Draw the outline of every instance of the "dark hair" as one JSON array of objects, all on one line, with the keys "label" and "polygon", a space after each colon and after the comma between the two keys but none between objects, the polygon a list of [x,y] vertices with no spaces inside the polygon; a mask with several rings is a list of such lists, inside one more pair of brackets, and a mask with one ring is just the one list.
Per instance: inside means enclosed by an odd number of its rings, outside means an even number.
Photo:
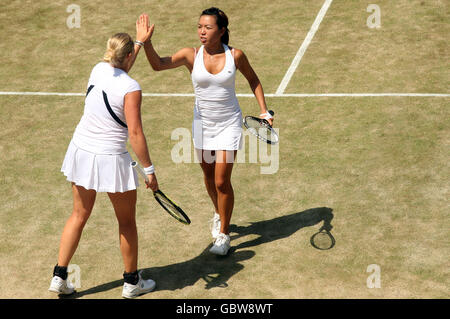
[{"label": "dark hair", "polygon": [[221,10],[215,7],[211,7],[211,8],[206,9],[202,12],[201,16],[206,15],[211,15],[216,17],[216,22],[218,26],[219,29],[225,28],[225,32],[221,38],[221,42],[227,45],[228,45],[229,41],[228,19],[228,18],[225,13]]}]

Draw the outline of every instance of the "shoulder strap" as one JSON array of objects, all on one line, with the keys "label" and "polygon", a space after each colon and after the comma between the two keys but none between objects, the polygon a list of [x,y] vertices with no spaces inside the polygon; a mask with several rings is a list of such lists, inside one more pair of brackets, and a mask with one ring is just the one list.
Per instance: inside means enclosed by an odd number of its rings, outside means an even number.
[{"label": "shoulder strap", "polygon": [[198,53],[197,49],[198,48],[194,47],[194,62],[196,58],[196,57]]},{"label": "shoulder strap", "polygon": [[126,128],[127,128],[127,125],[122,121],[120,119],[114,112],[111,107],[108,100],[107,95],[102,89],[103,97],[104,101],[107,109],[110,114],[117,123]]}]

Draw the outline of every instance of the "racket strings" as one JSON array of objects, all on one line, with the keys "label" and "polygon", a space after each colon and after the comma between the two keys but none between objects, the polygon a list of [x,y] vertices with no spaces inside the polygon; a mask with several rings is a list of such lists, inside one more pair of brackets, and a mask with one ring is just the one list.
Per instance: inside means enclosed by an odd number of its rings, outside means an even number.
[{"label": "racket strings", "polygon": [[245,118],[245,125],[250,133],[251,133],[267,141],[277,142],[278,138],[272,129],[269,124],[256,118],[250,116]]},{"label": "racket strings", "polygon": [[169,201],[163,196],[159,195],[161,194],[156,194],[155,196],[160,203],[166,208],[170,210],[171,212],[177,215],[179,215],[175,205]]},{"label": "racket strings", "polygon": [[270,128],[269,124],[262,122],[252,117],[246,119],[246,123],[247,123],[249,129],[261,130],[270,131]]},{"label": "racket strings", "polygon": [[182,212],[181,208],[180,208],[169,199],[160,193],[158,192],[159,193],[154,193],[155,198],[167,212],[178,220],[186,224],[190,224],[190,220],[189,217]]}]

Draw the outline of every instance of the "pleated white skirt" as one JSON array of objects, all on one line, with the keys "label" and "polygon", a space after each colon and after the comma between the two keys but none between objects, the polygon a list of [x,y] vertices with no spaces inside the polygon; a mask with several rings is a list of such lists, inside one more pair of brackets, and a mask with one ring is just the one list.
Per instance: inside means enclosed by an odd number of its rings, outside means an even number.
[{"label": "pleated white skirt", "polygon": [[98,192],[108,192],[113,193],[120,192],[124,192],[136,189],[139,185],[137,174],[131,166],[132,158],[128,152],[123,154],[113,155],[95,154],[79,148],[71,141],[67,150],[62,166],[61,170],[67,178],[67,180],[87,189],[92,189]]}]

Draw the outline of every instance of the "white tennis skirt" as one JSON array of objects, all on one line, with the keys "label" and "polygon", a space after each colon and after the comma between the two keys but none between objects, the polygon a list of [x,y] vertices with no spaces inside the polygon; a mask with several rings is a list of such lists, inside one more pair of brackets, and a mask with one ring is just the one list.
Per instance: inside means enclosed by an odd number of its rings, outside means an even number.
[{"label": "white tennis skirt", "polygon": [[113,193],[134,190],[139,186],[138,178],[137,174],[131,166],[132,158],[128,152],[123,154],[113,155],[96,154],[79,148],[71,141],[65,156],[61,170],[67,178],[67,180],[87,189],[92,189],[98,192],[108,192]]},{"label": "white tennis skirt", "polygon": [[241,150],[243,142],[242,128],[238,127],[212,128],[204,125],[201,129],[196,128],[194,123],[193,128],[193,141],[195,149],[212,150]]},{"label": "white tennis skirt", "polygon": [[242,117],[240,113],[224,122],[209,121],[204,119],[199,119],[194,112],[194,119],[192,124],[193,142],[195,149],[212,150],[241,150],[243,145],[242,121]]}]

